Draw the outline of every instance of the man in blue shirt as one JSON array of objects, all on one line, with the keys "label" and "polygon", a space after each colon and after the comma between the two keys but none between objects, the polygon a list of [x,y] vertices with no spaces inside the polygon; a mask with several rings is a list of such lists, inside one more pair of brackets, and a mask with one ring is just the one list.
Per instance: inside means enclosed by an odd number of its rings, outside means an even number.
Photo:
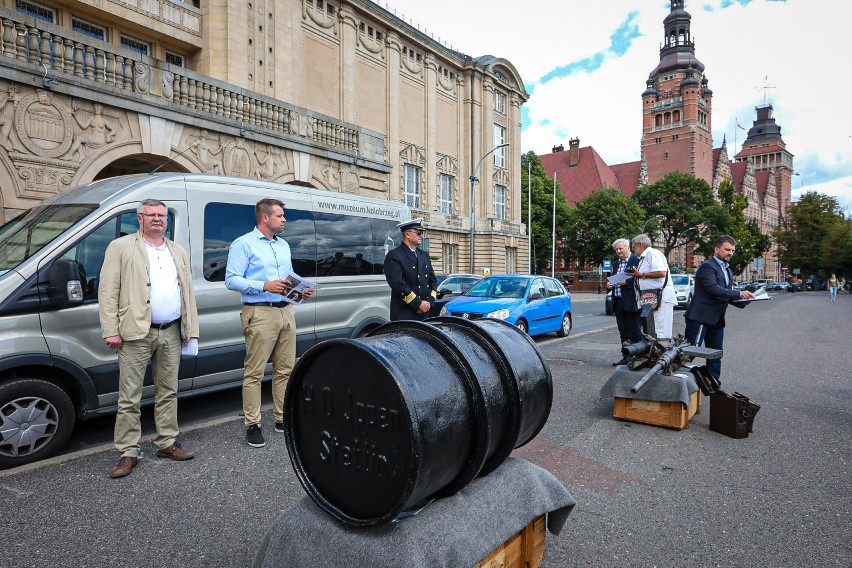
[{"label": "man in blue shirt", "polygon": [[[276,432],[284,432],[283,402],[286,385],[295,362],[296,346],[296,325],[293,305],[287,302],[283,296],[290,290],[285,278],[293,269],[289,244],[279,236],[285,228],[284,203],[276,199],[261,199],[255,206],[256,228],[233,241],[229,250],[226,272],[226,288],[240,292],[243,304],[241,318],[246,344],[245,368],[242,391],[247,443],[253,447],[263,447],[265,443],[261,428],[260,404],[261,400],[261,383],[266,365],[271,355],[273,366],[272,383],[273,405]],[[304,299],[310,298],[314,289],[303,291]]]}]

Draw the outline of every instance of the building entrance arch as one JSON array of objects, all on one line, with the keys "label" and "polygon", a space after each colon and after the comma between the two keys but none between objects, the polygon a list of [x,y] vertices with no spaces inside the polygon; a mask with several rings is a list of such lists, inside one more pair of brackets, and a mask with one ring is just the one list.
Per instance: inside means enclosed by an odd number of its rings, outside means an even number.
[{"label": "building entrance arch", "polygon": [[155,170],[159,172],[177,172],[188,173],[191,171],[175,160],[170,160],[163,156],[146,153],[139,153],[124,156],[110,163],[104,167],[93,177],[93,181],[122,175],[145,173],[150,173]]}]

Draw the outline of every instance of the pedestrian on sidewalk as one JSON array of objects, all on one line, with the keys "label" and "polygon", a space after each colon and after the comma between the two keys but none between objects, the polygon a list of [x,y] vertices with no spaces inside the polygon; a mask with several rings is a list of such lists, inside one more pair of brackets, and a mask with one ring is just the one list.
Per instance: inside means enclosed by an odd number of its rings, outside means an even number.
[{"label": "pedestrian on sidewalk", "polygon": [[836,298],[839,282],[837,277],[835,273],[831,273],[831,275],[828,281],[828,287],[830,295],[830,301],[834,302]]},{"label": "pedestrian on sidewalk", "polygon": [[121,457],[110,473],[112,478],[128,476],[139,461],[141,435],[140,404],[146,368],[151,362],[155,392],[156,456],[181,461],[194,458],[194,452],[183,449],[178,441],[177,396],[179,366],[182,346],[199,337],[199,325],[188,256],[183,248],[165,237],[168,225],[168,212],[165,204],[158,200],[146,199],[137,207],[138,232],[114,240],[108,245],[100,274],[98,294],[100,323],[105,341],[110,348],[118,350],[119,378],[118,409],[114,432],[114,444]]}]

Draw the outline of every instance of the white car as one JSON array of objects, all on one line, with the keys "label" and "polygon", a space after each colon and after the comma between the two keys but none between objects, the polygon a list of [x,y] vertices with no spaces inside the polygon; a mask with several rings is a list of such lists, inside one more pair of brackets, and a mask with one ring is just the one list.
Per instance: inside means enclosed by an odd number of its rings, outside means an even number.
[{"label": "white car", "polygon": [[677,306],[686,309],[692,300],[694,292],[694,278],[692,275],[684,274],[672,274],[671,277],[675,290],[677,302]]}]

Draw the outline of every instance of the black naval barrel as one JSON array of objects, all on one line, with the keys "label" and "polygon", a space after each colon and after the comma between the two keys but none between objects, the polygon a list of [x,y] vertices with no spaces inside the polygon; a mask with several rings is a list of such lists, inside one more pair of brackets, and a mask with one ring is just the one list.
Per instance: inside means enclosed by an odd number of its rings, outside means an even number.
[{"label": "black naval barrel", "polygon": [[553,390],[549,367],[533,341],[516,327],[498,320],[471,321],[442,316],[425,322],[399,321],[383,325],[361,340],[330,340],[314,346],[301,357],[290,376],[285,397],[285,439],[293,468],[308,495],[324,510],[341,521],[358,526],[375,525],[393,520],[402,512],[419,506],[431,499],[454,494],[479,475],[485,475],[498,467],[514,449],[530,441],[543,428],[551,409]]}]

